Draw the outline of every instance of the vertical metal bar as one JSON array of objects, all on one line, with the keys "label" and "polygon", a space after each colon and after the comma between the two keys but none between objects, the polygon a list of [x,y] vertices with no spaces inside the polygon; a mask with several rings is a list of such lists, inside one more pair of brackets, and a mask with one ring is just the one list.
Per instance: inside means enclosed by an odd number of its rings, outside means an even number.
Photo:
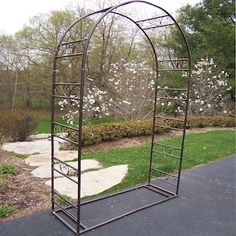
[{"label": "vertical metal bar", "polygon": [[[54,159],[53,161],[54,153],[54,139],[53,134],[54,126],[52,121],[51,123],[51,197],[52,211],[54,211],[54,195],[55,197],[54,192]],[[51,114],[52,120],[54,120],[54,99],[52,99],[52,106],[51,104],[52,108],[50,109],[52,109]],[[52,91],[54,90],[52,87]]]},{"label": "vertical metal bar", "polygon": [[157,85],[159,73],[159,67],[157,59],[156,60],[156,73],[155,90],[155,96],[153,117],[153,121],[152,136],[151,144],[150,155],[149,172],[148,177],[148,182],[150,185],[151,179],[151,174],[153,158],[154,141],[155,135],[155,128],[156,118],[157,102],[157,90],[158,92]]},{"label": "vertical metal bar", "polygon": [[56,76],[57,66],[56,62],[57,62],[56,56],[57,56],[59,49],[59,45],[58,47],[54,57],[53,64],[53,71],[52,86],[52,90],[51,95],[52,93],[51,102],[51,207],[53,212],[55,208],[54,200],[55,196],[54,191],[54,129],[55,111],[55,97],[54,99],[55,92],[55,88]]},{"label": "vertical metal bar", "polygon": [[[188,84],[187,95],[186,102],[185,115],[183,127],[183,132],[181,148],[180,157],[179,167],[177,183],[176,190],[176,195],[178,195],[179,191],[180,180],[182,168],[183,157],[184,147],[185,136],[186,132],[187,118],[188,114],[189,98],[190,83],[191,75],[191,55],[189,46],[187,40],[185,39],[186,44],[187,45],[187,49],[189,57],[189,67]],[[184,37],[185,38],[185,35]]]},{"label": "vertical metal bar", "polygon": [[77,214],[77,233],[81,232],[80,231],[81,214],[81,158],[82,138],[82,134],[83,114],[83,101],[84,91],[85,73],[86,59],[87,55],[88,43],[86,39],[83,43],[83,54],[81,68],[81,78],[80,95],[80,99],[79,116],[79,120],[78,125],[79,123],[78,132],[78,186],[77,191],[78,189],[77,196],[77,207],[78,205]]}]

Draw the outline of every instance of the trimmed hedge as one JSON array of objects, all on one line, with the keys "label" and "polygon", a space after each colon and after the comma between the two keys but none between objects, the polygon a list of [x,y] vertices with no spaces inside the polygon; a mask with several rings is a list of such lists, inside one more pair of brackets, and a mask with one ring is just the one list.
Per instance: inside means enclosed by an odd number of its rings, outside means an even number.
[{"label": "trimmed hedge", "polygon": [[[82,145],[85,146],[96,144],[100,143],[104,141],[113,141],[118,139],[127,137],[132,138],[130,137],[144,136],[151,135],[152,133],[152,120],[132,120],[130,121],[123,121],[116,123],[109,124],[93,125],[84,126],[83,128]],[[77,141],[77,133],[75,132],[70,132],[68,137],[74,141]],[[167,132],[160,128],[156,127],[155,129],[155,133],[162,133]],[[158,123],[161,125],[164,125],[164,121]]]},{"label": "trimmed hedge", "polygon": [[[106,141],[113,141],[117,139],[151,135],[152,133],[152,120],[139,120],[121,121],[117,123],[113,123],[96,125],[92,125],[84,126],[83,128],[82,145],[87,146],[100,143]],[[188,128],[218,127],[235,127],[235,118],[233,117],[216,116],[208,117],[200,117],[194,116],[188,118]],[[181,128],[182,122],[179,122],[167,120],[158,120],[158,125],[166,125],[177,128]],[[157,127],[155,130],[155,133],[158,134],[166,133],[170,131],[162,128]],[[69,138],[76,142],[77,142],[77,132],[69,132]],[[178,117],[180,119],[184,117]]]},{"label": "trimmed hedge", "polygon": [[189,128],[196,128],[213,127],[235,127],[235,117],[217,116],[197,116],[193,116],[188,118],[188,124]]}]

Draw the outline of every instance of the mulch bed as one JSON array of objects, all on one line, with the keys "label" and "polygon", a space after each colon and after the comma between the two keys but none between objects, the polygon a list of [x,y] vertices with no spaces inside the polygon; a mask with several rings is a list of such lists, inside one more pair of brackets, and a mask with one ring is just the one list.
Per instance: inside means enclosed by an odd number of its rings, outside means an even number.
[{"label": "mulch bed", "polygon": [[33,177],[30,173],[33,168],[25,164],[23,159],[11,156],[6,155],[0,147],[0,164],[14,164],[17,168],[20,173],[14,176],[9,175],[4,178],[3,183],[0,187],[0,205],[7,204],[13,207],[13,212],[8,218],[0,217],[0,222],[22,216],[28,215],[33,213],[39,211],[50,208],[50,187],[44,184],[44,181],[38,178]]}]

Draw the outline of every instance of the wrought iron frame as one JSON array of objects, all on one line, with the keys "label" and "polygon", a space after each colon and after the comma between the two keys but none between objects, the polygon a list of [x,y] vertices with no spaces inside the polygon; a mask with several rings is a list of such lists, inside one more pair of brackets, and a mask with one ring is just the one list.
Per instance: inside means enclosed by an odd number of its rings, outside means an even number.
[{"label": "wrought iron frame", "polygon": [[[178,197],[183,156],[185,134],[187,122],[188,105],[189,97],[189,83],[191,76],[191,58],[189,46],[183,31],[172,15],[162,8],[152,3],[141,0],[132,0],[121,4],[88,14],[74,22],[67,30],[61,39],[56,50],[53,63],[52,97],[51,110],[51,174],[52,182],[51,186],[52,198],[52,213],[75,233],[80,234],[99,227],[139,211],[172,199]],[[81,156],[83,109],[83,102],[86,64],[88,53],[88,48],[91,38],[100,22],[109,14],[116,14],[129,20],[135,24],[143,33],[150,44],[154,57],[156,69],[156,79],[152,134],[148,180],[146,184],[137,186],[87,201],[81,201]],[[83,205],[109,198],[129,192],[144,188],[154,193],[165,197],[165,198],[138,208],[90,227],[88,227],[82,223],[80,207]],[[167,27],[170,25],[175,25],[181,34],[186,47],[186,51],[187,57],[176,59],[158,60],[155,48],[153,43],[146,31],[150,29],[154,29],[160,27]],[[56,90],[57,86],[77,86],[81,89],[76,99],[80,102],[78,121],[78,129],[67,125],[61,124],[55,121],[55,111],[57,99],[71,99],[71,96],[64,96],[56,94]],[[186,102],[184,120],[163,116],[157,115],[157,99],[170,100],[178,100],[178,98],[170,97],[158,97],[158,90],[173,91],[180,91],[186,93],[185,99],[179,99]],[[159,67],[160,62],[187,62],[187,68],[181,68],[169,69],[172,71],[187,71],[188,76],[186,87],[182,89],[178,88],[160,88],[157,86],[158,82],[158,76],[161,72],[166,70]],[[57,61],[62,58],[65,59],[71,57],[78,57],[82,57],[81,72],[80,81],[68,83],[57,83],[57,77],[58,68]],[[144,19],[137,21],[121,13],[115,12],[117,8],[134,3],[143,3],[158,9],[164,12],[162,16]],[[55,138],[59,138],[69,142],[77,146],[78,150],[78,167],[76,168],[57,158],[54,147]],[[54,177],[54,172],[57,172],[74,182],[78,185],[77,203],[75,204],[69,201],[55,190]],[[69,31],[78,23],[84,19],[96,14],[101,14],[101,16],[92,28],[86,38],[68,42],[63,41]],[[180,147],[175,147],[168,145],[158,144],[155,140],[155,128],[157,127],[178,131],[182,131],[182,141]],[[153,155],[155,152],[179,159],[177,176],[152,167]],[[175,191],[170,191],[151,182],[151,178],[153,177],[153,173],[160,173],[171,178],[175,178],[178,182],[175,186]],[[78,132],[78,143],[73,141],[66,137],[58,136],[55,132],[56,127],[68,129]],[[61,46],[77,44],[82,42],[83,48],[83,52],[79,53],[71,53],[63,55],[59,55]],[[159,18],[168,17],[172,20],[172,24],[167,24],[142,28],[141,23]],[[156,124],[157,119],[176,121],[182,123],[182,128],[174,128],[170,126],[164,126]],[[76,181],[61,169],[55,168],[56,162],[62,165],[67,169],[72,168],[77,174],[77,179]],[[54,200],[57,195],[69,205],[64,207]],[[76,209],[76,215],[71,214],[70,209]],[[170,150],[177,150],[179,154],[172,154]],[[156,151],[155,149],[156,145],[160,148]],[[75,224],[70,224],[72,220]],[[171,184],[169,181],[164,182]]]}]

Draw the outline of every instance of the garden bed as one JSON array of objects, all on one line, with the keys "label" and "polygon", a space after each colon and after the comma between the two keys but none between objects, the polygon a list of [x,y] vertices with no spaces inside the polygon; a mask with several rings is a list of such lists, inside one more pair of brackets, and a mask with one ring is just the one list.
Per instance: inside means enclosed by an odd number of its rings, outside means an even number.
[{"label": "garden bed", "polygon": [[40,211],[44,209],[48,209],[50,206],[50,188],[44,184],[44,181],[34,177],[30,173],[33,168],[25,164],[23,159],[7,155],[0,147],[0,165],[5,164],[11,164],[15,166],[17,170],[18,174],[14,175],[9,175],[3,176],[1,185],[0,186],[0,205],[8,205],[12,210],[11,214],[7,218],[3,217],[0,217],[0,222],[5,220],[14,218],[30,214],[34,212]]}]

